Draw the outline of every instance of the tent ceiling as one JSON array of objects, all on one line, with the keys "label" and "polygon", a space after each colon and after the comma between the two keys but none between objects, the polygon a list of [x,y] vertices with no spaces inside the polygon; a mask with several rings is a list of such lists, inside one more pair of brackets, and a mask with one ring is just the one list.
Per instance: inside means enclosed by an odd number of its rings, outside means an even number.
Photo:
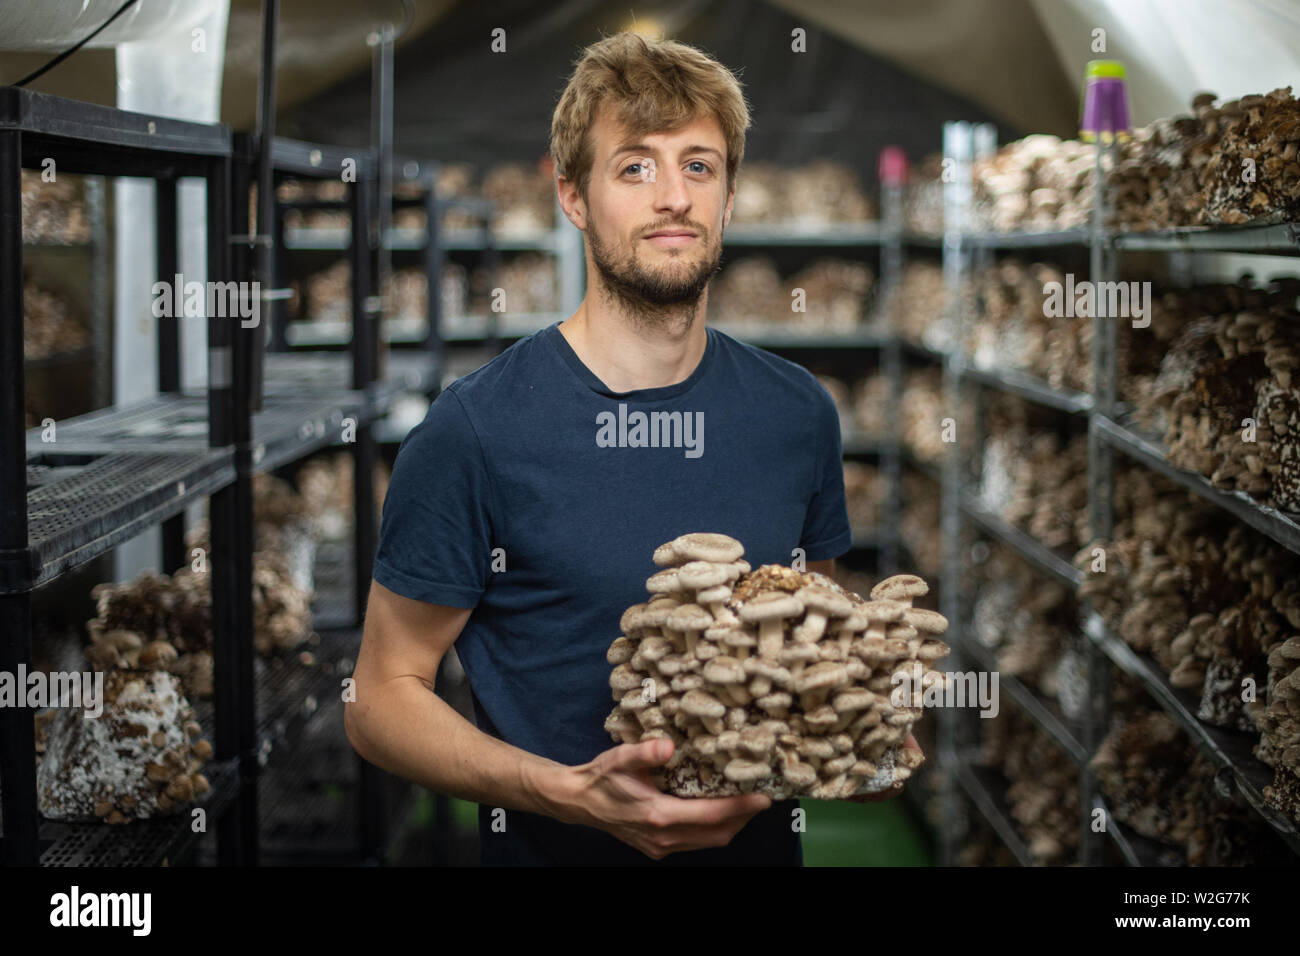
[{"label": "tent ceiling", "polygon": [[[1010,130],[1073,133],[1084,62],[1098,55],[1091,48],[1092,31],[1099,26],[1107,31],[1106,54],[1126,62],[1135,124],[1185,110],[1192,93],[1207,88],[1227,98],[1291,83],[1300,72],[1300,3],[1295,0],[1181,0],[765,0],[788,15],[780,26],[808,25],[880,58],[974,106]],[[543,37],[567,30],[573,51],[597,35],[589,27],[598,22],[606,31],[624,28],[633,15],[658,21],[669,33],[688,41],[709,32],[700,25],[713,18],[716,32],[734,34],[733,50],[788,45],[788,37],[755,37],[756,20],[728,0],[566,0],[545,4],[498,0],[491,5],[443,0],[413,0],[416,18],[398,47],[458,55],[469,37],[451,28],[454,23],[495,21],[510,27],[515,50],[537,45]],[[323,93],[366,79],[370,55],[365,36],[379,24],[401,20],[401,0],[281,0],[277,101],[282,113],[310,101],[319,107]],[[231,0],[221,118],[240,129],[254,121],[260,36],[260,0]],[[35,89],[101,103],[114,102],[113,51],[86,48],[34,84]],[[10,82],[48,61],[50,52],[0,52],[0,83]],[[398,56],[398,70],[408,69],[408,57]],[[446,46],[449,33],[462,47]]]},{"label": "tent ceiling", "polygon": [[788,10],[797,21],[807,20],[861,48],[894,63],[913,74],[976,103],[1005,124],[1024,130],[1070,135],[1076,122],[1077,95],[1030,0],[769,0]]}]

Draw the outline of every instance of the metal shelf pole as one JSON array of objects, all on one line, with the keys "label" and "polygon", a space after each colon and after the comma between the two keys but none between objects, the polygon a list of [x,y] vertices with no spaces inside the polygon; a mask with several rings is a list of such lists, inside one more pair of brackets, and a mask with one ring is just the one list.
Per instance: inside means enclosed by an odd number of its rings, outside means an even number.
[{"label": "metal shelf pole", "polygon": [[445,372],[446,348],[443,332],[443,306],[441,292],[441,282],[445,259],[445,253],[442,243],[441,214],[442,208],[436,193],[439,166],[431,163],[426,175],[427,181],[423,202],[426,218],[426,233],[423,262],[426,279],[426,314],[428,326],[424,345],[429,354],[430,364],[433,371],[433,392],[440,391]]},{"label": "metal shelf pole", "polygon": [[[970,196],[972,137],[970,123],[950,122],[944,125],[944,157],[952,161],[955,175],[944,187],[943,271],[948,295],[948,327],[953,329],[960,317],[960,289],[966,269],[964,259],[969,252],[963,241]],[[942,547],[941,610],[949,622],[950,646],[960,647],[961,607],[959,599],[961,549],[960,474],[959,442],[952,442],[946,450],[941,466],[941,533]],[[961,757],[957,715],[948,708],[938,710],[937,735],[940,768],[942,773],[941,796],[946,821],[957,820],[957,774]],[[945,416],[955,420],[959,401],[956,348],[950,347],[942,368]],[[940,835],[940,865],[951,866],[956,856],[956,835],[950,822]],[[943,428],[945,423],[939,422],[934,426]]]},{"label": "metal shelf pole", "polygon": [[[1117,397],[1116,318],[1105,315],[1105,296],[1095,296],[1092,344],[1093,403],[1088,413],[1088,492],[1090,533],[1094,541],[1109,541],[1113,534],[1114,519],[1115,465],[1114,452],[1098,430],[1098,415],[1113,416]],[[1114,281],[1117,277],[1116,254],[1107,225],[1109,210],[1105,176],[1107,156],[1113,169],[1116,147],[1097,144],[1094,169],[1095,187],[1089,234],[1089,277],[1094,283]],[[1083,721],[1081,742],[1089,755],[1096,752],[1109,724],[1114,676],[1112,664],[1100,648],[1091,642],[1086,642],[1084,663],[1087,688],[1087,706]],[[1085,763],[1080,776],[1080,864],[1100,865],[1104,859],[1105,833],[1093,829],[1093,809],[1102,799],[1095,774]],[[1114,822],[1106,818],[1102,825],[1111,827]]]},{"label": "metal shelf pole", "polygon": [[[24,326],[22,269],[23,257],[21,199],[21,132],[0,130],[0,562],[0,570],[7,574],[24,566],[21,558],[28,546],[25,428]],[[0,778],[3,782],[3,862],[7,865],[34,865],[38,859],[38,835],[34,711],[26,707],[0,707]],[[31,664],[30,592],[0,594],[0,668],[12,674]]]},{"label": "metal shelf pole", "polygon": [[[174,176],[155,180],[155,212],[156,270],[159,281],[171,285],[179,273],[178,182]],[[178,393],[181,389],[180,350],[180,316],[157,318],[157,337],[158,393]],[[162,567],[163,573],[172,573],[186,563],[185,536],[185,516],[183,512],[163,522],[161,530]]]},{"label": "metal shelf pole", "polygon": [[[218,854],[222,865],[255,865],[257,861],[257,770],[253,659],[253,558],[251,434],[248,388],[251,337],[239,325],[239,318],[209,315],[208,320],[209,348],[209,395],[213,446],[234,445],[236,479],[210,499],[211,554],[208,562],[212,593],[214,679],[217,758],[238,758],[240,780],[235,805],[222,819],[218,829]],[[249,180],[246,165],[225,159],[214,162],[207,183],[208,281],[248,280],[250,266],[246,247],[236,250],[231,248],[232,220],[247,235]]]},{"label": "metal shelf pole", "polygon": [[[901,424],[902,376],[901,344],[891,327],[881,354],[881,370],[886,377],[892,411],[887,417],[886,445],[881,460],[884,474],[887,506],[882,517],[883,546],[879,558],[878,570],[884,575],[896,574],[900,568],[901,540],[900,521],[902,504]],[[899,307],[903,254],[902,236],[903,224],[901,183],[893,182],[882,186],[882,208],[886,239],[881,251],[881,291],[878,300],[882,303],[891,324]]]}]

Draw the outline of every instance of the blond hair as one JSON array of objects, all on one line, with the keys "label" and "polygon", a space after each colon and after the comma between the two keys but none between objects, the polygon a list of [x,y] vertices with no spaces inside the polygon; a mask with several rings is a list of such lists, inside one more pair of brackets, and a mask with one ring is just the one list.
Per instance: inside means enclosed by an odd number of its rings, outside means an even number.
[{"label": "blond hair", "polygon": [[732,72],[715,59],[695,48],[673,40],[648,40],[635,33],[622,32],[593,43],[583,51],[553,113],[550,146],[557,173],[574,182],[585,197],[593,163],[593,147],[589,133],[600,108],[607,103],[614,109],[614,118],[634,136],[679,128],[703,113],[713,113],[722,128],[727,149],[727,189],[730,193],[743,156],[750,116],[740,83]]}]

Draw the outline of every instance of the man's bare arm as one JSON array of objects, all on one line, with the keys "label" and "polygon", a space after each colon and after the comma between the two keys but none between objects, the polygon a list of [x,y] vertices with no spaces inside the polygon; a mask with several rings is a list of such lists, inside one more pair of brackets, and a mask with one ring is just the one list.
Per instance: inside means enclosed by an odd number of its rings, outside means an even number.
[{"label": "man's bare arm", "polygon": [[666,763],[674,751],[670,740],[612,747],[585,764],[571,767],[529,753],[483,733],[432,692],[440,660],[464,628],[472,612],[408,599],[372,582],[362,646],[354,673],[356,700],[345,705],[345,728],[349,741],[364,759],[436,792],[491,806],[541,813],[563,821],[600,827],[654,859],[683,850],[726,845],[753,815],[771,804],[762,795],[686,800],[667,795],[654,788],[649,769]]},{"label": "man's bare arm", "polygon": [[807,562],[807,567],[811,571],[823,574],[834,580],[835,576],[834,559],[829,559],[820,561],[811,561]]},{"label": "man's bare arm", "polygon": [[554,762],[523,752],[478,730],[432,692],[440,661],[467,623],[472,610],[428,604],[403,597],[374,582],[368,602],[363,641],[354,672],[356,700],[345,706],[345,729],[349,740],[360,755],[375,765],[435,791],[494,806],[543,812],[542,802],[530,782],[533,775]]}]

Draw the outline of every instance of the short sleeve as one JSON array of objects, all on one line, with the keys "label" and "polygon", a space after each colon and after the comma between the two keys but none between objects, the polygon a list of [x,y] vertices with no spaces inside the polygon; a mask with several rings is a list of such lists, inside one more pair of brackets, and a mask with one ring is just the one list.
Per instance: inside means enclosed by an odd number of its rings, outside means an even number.
[{"label": "short sleeve", "polygon": [[810,562],[837,558],[849,550],[852,543],[852,533],[848,515],[842,467],[842,444],[838,412],[829,394],[818,382],[819,402],[816,418],[819,454],[818,466],[815,471],[815,488],[807,510],[800,544]]},{"label": "short sleeve", "polygon": [[374,580],[406,598],[458,608],[474,608],[487,585],[491,558],[492,524],[491,518],[492,488],[480,442],[462,403],[453,390],[447,390],[433,402],[424,420],[406,436],[397,455],[383,507],[378,548],[374,565]]}]

